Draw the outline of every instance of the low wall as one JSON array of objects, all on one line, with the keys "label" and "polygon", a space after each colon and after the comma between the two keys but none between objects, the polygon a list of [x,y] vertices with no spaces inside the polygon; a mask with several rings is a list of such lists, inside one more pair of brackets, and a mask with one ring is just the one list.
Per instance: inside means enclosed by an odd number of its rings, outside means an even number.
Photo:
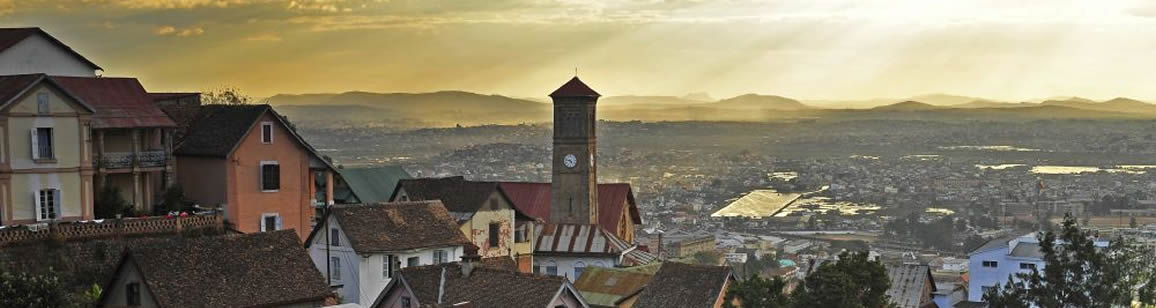
[{"label": "low wall", "polygon": [[94,221],[28,225],[0,229],[0,246],[24,242],[54,239],[67,241],[85,239],[168,233],[178,233],[186,230],[199,229],[208,229],[224,230],[223,218],[219,215],[202,215],[204,216],[127,218],[121,219],[107,219],[98,223]]}]

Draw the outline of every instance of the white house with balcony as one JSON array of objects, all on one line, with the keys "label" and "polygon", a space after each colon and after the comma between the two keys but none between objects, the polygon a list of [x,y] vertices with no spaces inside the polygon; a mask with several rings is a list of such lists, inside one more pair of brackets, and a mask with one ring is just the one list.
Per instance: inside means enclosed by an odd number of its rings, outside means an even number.
[{"label": "white house with balcony", "polygon": [[[969,261],[968,265],[969,277],[968,301],[978,302],[982,301],[984,293],[998,284],[1001,288],[1007,283],[1009,278],[1019,273],[1029,273],[1034,269],[1042,271],[1046,265],[1041,251],[1037,233],[1033,232],[1025,235],[1004,237],[991,240],[969,253]],[[1096,239],[1094,243],[1095,247],[1100,248],[1107,247],[1110,242]]]},{"label": "white house with balcony", "polygon": [[38,74],[37,73],[60,76],[97,77],[96,71],[103,69],[80,54],[39,28],[0,28],[0,75]]},{"label": "white house with balcony", "polygon": [[115,187],[123,199],[133,206],[136,211],[151,212],[156,204],[160,203],[164,192],[174,181],[175,168],[172,147],[172,132],[177,124],[154,104],[151,97],[136,78],[80,77],[70,77],[52,76],[51,79],[95,109],[91,119],[92,141],[94,148],[92,155],[95,171],[94,179],[96,183],[93,194],[98,197],[106,187]]},{"label": "white house with balcony", "polygon": [[460,261],[470,240],[460,232],[457,224],[440,201],[427,201],[340,205],[331,206],[318,225],[314,228],[305,242],[305,246],[318,269],[346,303],[357,303],[364,306],[370,305],[402,268]]}]

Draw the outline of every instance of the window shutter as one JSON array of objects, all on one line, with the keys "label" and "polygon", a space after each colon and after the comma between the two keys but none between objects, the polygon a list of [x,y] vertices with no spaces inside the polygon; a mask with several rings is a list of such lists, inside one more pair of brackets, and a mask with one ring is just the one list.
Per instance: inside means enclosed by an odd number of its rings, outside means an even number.
[{"label": "window shutter", "polygon": [[31,199],[34,203],[33,208],[34,206],[35,212],[35,217],[37,221],[43,220],[44,215],[43,211],[41,207],[42,202],[41,199],[41,194],[38,190],[37,192],[33,192],[34,197]]},{"label": "window shutter", "polygon": [[54,201],[52,204],[53,208],[49,211],[53,216],[49,218],[55,219],[60,217],[62,213],[61,212],[63,208],[61,202],[61,190],[57,189],[52,190],[53,194]]},{"label": "window shutter", "polygon": [[272,181],[274,189],[279,189],[280,187],[280,180],[279,165],[273,165],[272,170]]},{"label": "window shutter", "polygon": [[30,132],[31,141],[30,146],[31,144],[31,151],[32,159],[40,159],[39,151],[39,147],[38,128],[32,128]]}]

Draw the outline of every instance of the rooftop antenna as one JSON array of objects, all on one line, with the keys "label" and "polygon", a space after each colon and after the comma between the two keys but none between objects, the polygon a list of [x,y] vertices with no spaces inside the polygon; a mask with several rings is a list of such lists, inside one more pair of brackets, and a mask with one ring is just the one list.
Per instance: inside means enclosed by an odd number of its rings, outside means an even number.
[{"label": "rooftop antenna", "polygon": [[576,66],[574,69],[574,77],[577,77],[578,75],[578,69]]}]

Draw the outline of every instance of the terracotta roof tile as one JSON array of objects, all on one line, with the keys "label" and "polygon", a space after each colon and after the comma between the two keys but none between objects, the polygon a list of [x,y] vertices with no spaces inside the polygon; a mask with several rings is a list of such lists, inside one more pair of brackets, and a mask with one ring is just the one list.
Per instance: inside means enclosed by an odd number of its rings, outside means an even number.
[{"label": "terracotta roof tile", "polygon": [[161,306],[170,307],[246,307],[314,301],[320,301],[331,294],[324,279],[307,254],[295,232],[291,230],[228,236],[189,238],[181,238],[129,248],[126,254],[139,268],[150,291]]},{"label": "terracotta roof tile", "polygon": [[411,288],[421,305],[438,304],[438,295],[443,273],[445,274],[445,284],[441,303],[454,303],[469,302],[471,307],[548,307],[551,301],[567,282],[564,277],[513,272],[483,267],[475,267],[468,276],[463,274],[461,262],[436,265],[401,268],[401,277]]},{"label": "terracotta roof tile", "polygon": [[725,296],[723,288],[729,279],[733,279],[731,267],[718,266],[696,265],[672,262],[665,262],[650,282],[639,295],[639,299],[634,306],[638,308],[681,307],[691,308],[704,307],[713,307],[719,298]]},{"label": "terracotta roof tile", "polygon": [[450,212],[474,214],[488,199],[491,195],[499,189],[497,183],[493,182],[467,181],[462,176],[457,177],[405,179],[398,181],[398,188],[404,189],[409,199],[414,201],[423,200],[440,200]]},{"label": "terracotta roof tile", "polygon": [[[354,250],[360,253],[367,252],[378,252],[397,251],[421,248],[460,245],[464,246],[470,243],[440,201],[412,201],[410,202],[399,202],[333,206],[331,211]],[[315,229],[310,239],[319,231]]]}]

